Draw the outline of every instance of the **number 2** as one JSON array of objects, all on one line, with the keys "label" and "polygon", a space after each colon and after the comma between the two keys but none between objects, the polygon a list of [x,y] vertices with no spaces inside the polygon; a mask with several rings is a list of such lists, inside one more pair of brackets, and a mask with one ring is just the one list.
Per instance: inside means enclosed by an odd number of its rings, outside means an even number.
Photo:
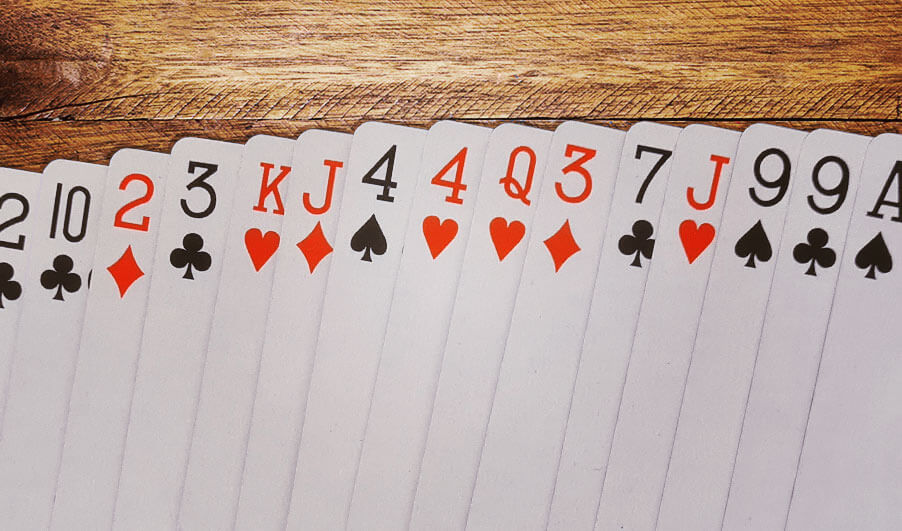
[{"label": "number 2", "polygon": [[[455,204],[463,204],[463,200],[460,197],[460,193],[467,190],[467,185],[462,183],[464,166],[467,153],[467,147],[463,147],[431,180],[431,184],[446,187],[452,190],[451,194],[446,197],[444,201]],[[449,172],[452,167],[456,167],[455,176],[453,181],[442,179]]]},{"label": "number 2", "polygon": [[124,215],[133,209],[149,202],[153,196],[154,192],[154,186],[152,180],[148,177],[142,174],[135,173],[127,176],[120,182],[119,190],[124,191],[130,183],[136,181],[144,184],[145,188],[145,193],[141,196],[125,204],[117,211],[114,222],[115,227],[146,232],[148,231],[150,219],[144,215],[140,223],[135,223],[123,220]]},{"label": "number 2", "polygon": [[[10,192],[0,196],[0,209],[2,209],[3,205],[9,201],[15,201],[19,203],[21,208],[20,213],[0,223],[0,232],[24,221],[29,213],[29,204],[26,198],[18,193]],[[10,241],[0,240],[0,247],[8,248],[18,250],[24,249],[26,239],[25,235],[20,234],[15,241]]]}]

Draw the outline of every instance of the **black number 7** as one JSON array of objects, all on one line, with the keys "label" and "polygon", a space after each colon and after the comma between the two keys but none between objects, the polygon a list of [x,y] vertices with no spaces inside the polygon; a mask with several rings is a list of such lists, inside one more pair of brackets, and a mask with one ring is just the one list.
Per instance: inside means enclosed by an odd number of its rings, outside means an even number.
[{"label": "black number 7", "polygon": [[[375,197],[380,201],[393,202],[394,198],[390,194],[391,190],[397,187],[397,182],[392,181],[392,177],[397,145],[392,145],[388,150],[362,178],[363,183],[375,185],[382,187],[382,192]],[[373,176],[382,165],[386,165],[385,175],[385,179],[376,179]]]},{"label": "black number 7", "polygon": [[659,157],[643,181],[639,189],[636,199],[636,203],[642,203],[647,189],[653,179],[673,153],[671,151],[644,145],[637,145],[635,159],[641,159],[643,153],[648,152],[658,155]]}]

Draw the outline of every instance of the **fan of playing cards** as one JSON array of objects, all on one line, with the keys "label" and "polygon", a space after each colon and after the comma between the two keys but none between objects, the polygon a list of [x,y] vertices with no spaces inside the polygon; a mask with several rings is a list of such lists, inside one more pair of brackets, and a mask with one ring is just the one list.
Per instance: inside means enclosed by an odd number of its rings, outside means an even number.
[{"label": "fan of playing cards", "polygon": [[624,131],[577,122],[565,122],[553,132],[512,123],[495,129],[442,120],[427,130],[366,122],[352,134],[309,129],[296,140],[256,135],[244,145],[194,138],[178,140],[169,155],[123,148],[104,166],[58,159],[40,174],[0,169],[0,528],[14,530],[537,529],[570,530],[901,529],[902,518],[902,276],[893,260],[902,253],[902,135],[863,136],[828,130],[804,132],[759,123],[739,132],[704,125],[672,126],[641,122]]}]

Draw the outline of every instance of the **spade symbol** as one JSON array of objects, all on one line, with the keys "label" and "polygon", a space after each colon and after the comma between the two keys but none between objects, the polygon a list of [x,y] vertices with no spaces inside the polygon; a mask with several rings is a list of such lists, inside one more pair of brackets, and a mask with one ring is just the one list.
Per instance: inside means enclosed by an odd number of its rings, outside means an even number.
[{"label": "spade symbol", "polygon": [[81,288],[82,282],[81,277],[72,271],[74,267],[73,259],[64,254],[60,254],[53,261],[52,269],[48,269],[41,273],[40,282],[45,289],[57,291],[52,299],[63,301],[64,299],[63,292],[75,293]]},{"label": "spade symbol", "polygon": [[361,260],[369,262],[372,262],[371,253],[377,255],[381,255],[385,253],[387,249],[387,243],[384,234],[375,217],[375,215],[371,215],[369,219],[354,233],[350,243],[352,250],[363,253]]},{"label": "spade symbol", "polygon": [[202,271],[207,271],[211,266],[212,260],[210,254],[202,250],[204,242],[202,237],[195,233],[189,233],[183,239],[183,247],[174,249],[170,254],[170,263],[177,269],[185,268],[185,272],[182,278],[192,280],[194,279],[193,270]]},{"label": "spade symbol", "polygon": [[10,301],[17,300],[21,295],[22,291],[21,284],[13,279],[15,274],[13,266],[3,261],[0,265],[0,309],[4,308],[3,303],[4,298]]},{"label": "spade symbol", "polygon": [[766,262],[772,258],[772,247],[766,233],[760,220],[756,224],[743,235],[737,242],[735,246],[735,252],[738,257],[747,259],[745,267],[756,268],[755,260]]},{"label": "spade symbol", "polygon": [[819,228],[815,228],[807,233],[807,243],[803,242],[798,244],[794,247],[793,254],[794,259],[801,264],[810,264],[805,273],[807,275],[816,276],[816,266],[827,268],[831,267],[836,262],[836,254],[834,250],[826,246],[829,239],[827,232]]},{"label": "spade symbol", "polygon": [[621,237],[618,243],[618,247],[621,253],[628,256],[635,255],[631,265],[637,267],[642,267],[641,260],[643,256],[647,259],[651,259],[654,247],[655,241],[652,237],[653,232],[653,228],[650,222],[643,220],[637,220],[632,227],[632,235],[628,234]]},{"label": "spade symbol", "polygon": [[891,271],[892,267],[892,258],[881,232],[879,233],[862,248],[855,257],[855,262],[856,266],[867,271],[865,277],[871,279],[876,279],[875,270],[885,274]]}]

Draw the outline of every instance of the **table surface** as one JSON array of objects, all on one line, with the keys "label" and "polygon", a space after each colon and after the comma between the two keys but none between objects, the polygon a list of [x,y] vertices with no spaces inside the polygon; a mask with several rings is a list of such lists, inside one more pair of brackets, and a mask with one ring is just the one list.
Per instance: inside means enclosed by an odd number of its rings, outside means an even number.
[{"label": "table surface", "polygon": [[866,134],[902,131],[902,3],[852,0],[715,2],[702,0],[679,3],[634,0],[605,2],[545,1],[478,2],[348,1],[333,2],[243,1],[5,0],[0,16],[0,166],[39,170],[55,157],[105,163],[118,148],[129,147],[168,151],[175,139],[193,135],[241,142],[259,133],[293,137],[311,126],[349,131],[368,119],[423,126],[443,118],[489,124],[510,120],[550,128],[565,119],[581,120],[624,128],[641,119],[677,124],[706,122],[739,130],[757,120],[809,130],[826,127]]}]

